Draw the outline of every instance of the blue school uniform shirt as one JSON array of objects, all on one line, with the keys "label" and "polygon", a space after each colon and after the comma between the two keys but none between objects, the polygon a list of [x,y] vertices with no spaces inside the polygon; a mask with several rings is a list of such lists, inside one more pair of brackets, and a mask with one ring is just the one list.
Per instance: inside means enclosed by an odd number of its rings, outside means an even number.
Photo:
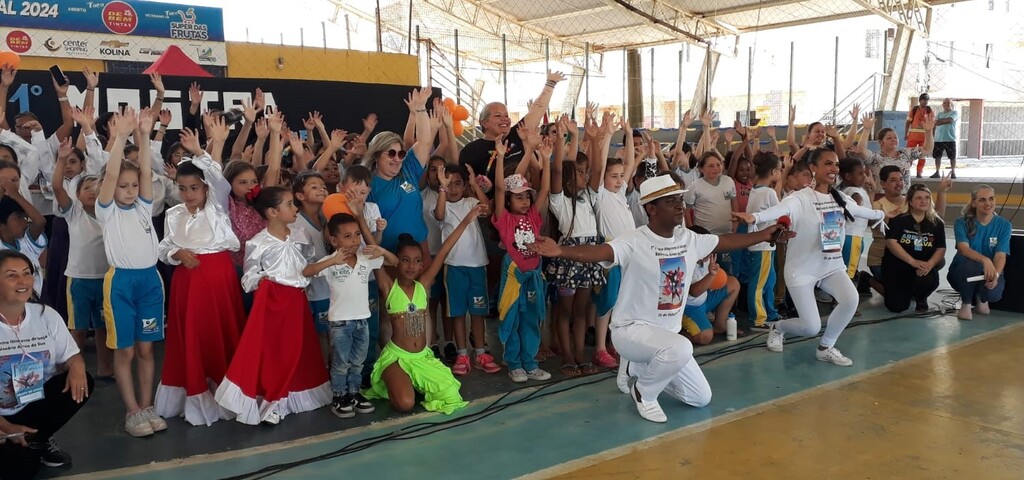
[{"label": "blue school uniform shirt", "polygon": [[[996,214],[986,226],[976,221],[976,231],[973,237],[968,238],[965,217],[958,218],[954,224],[955,244],[967,243],[971,249],[992,260],[995,254],[1000,252],[1010,255],[1010,240],[1012,227],[1009,221]],[[958,252],[952,261],[954,265],[960,262],[969,260]]]},{"label": "blue school uniform shirt", "polygon": [[366,200],[376,203],[383,218],[389,223],[382,235],[381,246],[390,251],[395,251],[398,244],[398,236],[403,233],[408,233],[418,242],[425,241],[427,234],[427,228],[423,218],[421,197],[418,185],[424,169],[414,152],[410,150],[406,155],[399,174],[389,181],[376,175],[372,177],[371,192]]}]

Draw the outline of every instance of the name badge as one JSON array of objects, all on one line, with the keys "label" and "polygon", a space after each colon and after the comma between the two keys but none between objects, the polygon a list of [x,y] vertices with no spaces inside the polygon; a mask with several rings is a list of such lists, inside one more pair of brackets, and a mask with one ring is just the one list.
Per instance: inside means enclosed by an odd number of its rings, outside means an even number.
[{"label": "name badge", "polygon": [[44,370],[42,362],[35,360],[27,360],[12,366],[12,380],[14,393],[19,405],[23,406],[31,402],[39,400],[44,398]]},{"label": "name badge", "polygon": [[918,236],[919,237],[915,237],[913,242],[914,246],[914,250],[918,252],[922,251],[923,247],[923,240],[922,238]]}]

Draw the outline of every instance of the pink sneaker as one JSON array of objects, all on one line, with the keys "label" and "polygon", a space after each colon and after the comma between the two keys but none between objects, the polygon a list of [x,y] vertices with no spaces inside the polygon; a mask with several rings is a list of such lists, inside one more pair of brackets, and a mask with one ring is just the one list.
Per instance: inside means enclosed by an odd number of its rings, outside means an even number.
[{"label": "pink sneaker", "polygon": [[596,364],[603,368],[610,369],[614,369],[618,367],[618,363],[614,357],[607,351],[599,351],[595,353],[593,360]]},{"label": "pink sneaker", "polygon": [[483,353],[475,356],[474,363],[474,368],[482,370],[486,373],[491,374],[499,372],[502,368],[495,363],[493,356],[487,353]]},{"label": "pink sneaker", "polygon": [[460,376],[465,376],[469,374],[470,370],[470,360],[467,354],[459,354],[456,359],[452,367],[453,374]]}]

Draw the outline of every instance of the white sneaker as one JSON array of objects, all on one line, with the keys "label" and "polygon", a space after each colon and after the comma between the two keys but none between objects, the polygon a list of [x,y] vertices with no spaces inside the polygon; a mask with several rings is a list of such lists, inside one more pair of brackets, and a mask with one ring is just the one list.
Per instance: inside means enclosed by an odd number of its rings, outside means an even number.
[{"label": "white sneaker", "polygon": [[960,320],[973,320],[972,308],[970,303],[964,303],[961,307],[957,314],[957,318]]},{"label": "white sneaker", "polygon": [[616,385],[619,391],[624,394],[629,394],[629,381],[631,377],[628,372],[628,360],[620,359],[619,365],[616,378]]},{"label": "white sneaker", "polygon": [[853,361],[844,355],[835,347],[831,347],[824,350],[816,350],[816,358],[821,361],[831,363],[838,366],[848,367],[853,365]]},{"label": "white sneaker", "polygon": [[136,438],[154,435],[154,432],[146,414],[141,410],[136,412],[127,414],[125,420],[125,429],[128,434]]},{"label": "white sneaker", "polygon": [[155,411],[154,407],[150,406],[142,411],[145,415],[151,426],[153,431],[156,432],[163,431],[167,429],[167,425],[164,419],[158,415]]},{"label": "white sneaker", "polygon": [[667,417],[656,400],[649,402],[640,399],[635,386],[636,380],[630,380],[628,386],[629,391],[641,417],[649,421],[657,423],[663,423],[667,422]]},{"label": "white sneaker", "polygon": [[990,310],[989,303],[987,302],[983,302],[979,301],[976,308],[978,314],[986,315],[990,314]]},{"label": "white sneaker", "polygon": [[526,373],[527,378],[531,380],[542,381],[548,380],[551,378],[551,374],[539,368],[537,368]]},{"label": "white sneaker", "polygon": [[511,379],[514,383],[525,383],[529,378],[527,372],[523,369],[519,369],[509,370],[509,375]]},{"label": "white sneaker", "polygon": [[784,348],[784,333],[777,329],[777,323],[771,323],[769,329],[766,344],[767,349],[774,352],[782,352]]}]

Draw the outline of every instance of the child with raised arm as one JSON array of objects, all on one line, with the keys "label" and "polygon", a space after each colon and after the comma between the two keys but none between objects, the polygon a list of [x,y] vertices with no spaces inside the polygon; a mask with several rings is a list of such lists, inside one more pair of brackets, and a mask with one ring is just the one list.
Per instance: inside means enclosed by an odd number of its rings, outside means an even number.
[{"label": "child with raised arm", "polygon": [[[158,242],[152,223],[153,176],[149,142],[140,142],[139,166],[122,160],[125,141],[134,130],[139,138],[148,138],[152,125],[152,113],[146,108],[139,114],[127,107],[123,113],[114,113],[110,123],[114,140],[97,199],[96,216],[102,228],[106,255],[111,268],[106,274],[103,287],[108,296],[104,303],[104,315],[107,333],[107,346],[114,349],[114,368],[118,389],[127,410],[124,429],[133,437],[142,437],[167,428],[166,422],[153,409],[155,365],[152,343],[164,339],[164,292],[162,282],[156,267]],[[137,360],[138,394],[131,365]]]},{"label": "child with raised arm", "polygon": [[541,257],[527,247],[538,239],[542,221],[539,211],[547,206],[551,179],[551,161],[542,161],[542,178],[539,192],[535,191],[520,173],[505,178],[504,160],[508,145],[499,138],[495,143],[496,169],[495,192],[495,206],[492,221],[507,252],[502,264],[499,288],[499,317],[502,322],[499,329],[499,337],[504,346],[504,359],[509,369],[509,374],[513,382],[522,383],[530,379],[537,380],[550,380],[550,374],[539,368],[536,359],[541,340],[540,326],[545,317],[545,301],[546,283],[540,269]]},{"label": "child with raised arm", "polygon": [[460,384],[448,368],[435,357],[428,345],[433,333],[427,310],[428,302],[427,293],[446,257],[470,223],[475,222],[481,210],[477,205],[462,221],[443,244],[434,262],[424,272],[422,246],[409,234],[404,233],[399,236],[397,278],[393,278],[382,269],[377,271],[380,292],[386,295],[386,307],[391,325],[392,334],[389,342],[384,348],[371,373],[371,387],[365,392],[368,398],[389,399],[392,408],[399,412],[409,412],[414,408],[416,393],[421,393],[424,398],[422,404],[427,410],[450,414],[467,405],[459,393]]},{"label": "child with raised arm", "polygon": [[[447,315],[454,331],[457,354],[452,370],[457,375],[464,376],[469,374],[471,367],[467,345],[471,342],[475,351],[472,367],[493,374],[501,370],[490,354],[486,352],[484,335],[485,329],[484,316],[488,313],[487,268],[488,262],[482,230],[478,221],[473,221],[455,245],[445,261],[443,280],[445,284]],[[435,203],[434,218],[441,224],[442,238],[446,240],[477,206],[486,214],[489,210],[489,201],[478,185],[471,165],[453,164],[438,170],[439,190],[440,194]],[[465,317],[468,313],[471,319],[472,338],[467,341]],[[463,197],[467,183],[473,189],[474,197]]]},{"label": "child with raised arm", "polygon": [[[96,201],[100,178],[95,175],[84,175],[70,183],[64,181],[68,175],[70,163],[78,163],[70,143],[66,141],[61,143],[54,170],[52,187],[55,197],[55,214],[67,221],[70,247],[66,269],[62,273],[67,277],[68,317],[68,327],[80,349],[84,348],[88,330],[94,330],[98,362],[96,379],[113,380],[113,350],[106,345],[107,334],[102,314],[104,298],[103,289],[103,278],[109,267],[105,253],[102,231],[96,216]],[[66,183],[73,185],[76,198],[70,196]]]},{"label": "child with raised arm", "polygon": [[276,424],[287,415],[316,409],[331,403],[331,389],[321,353],[309,303],[304,291],[310,280],[301,273],[314,253],[312,241],[301,227],[294,226],[298,212],[292,193],[283,187],[266,187],[255,197],[254,206],[268,222],[268,227],[247,242],[242,287],[247,292],[255,291],[253,305],[237,348],[222,382],[216,391],[215,398],[222,407],[236,414],[236,420],[242,423],[254,425],[264,422]]},{"label": "child with raised arm", "polygon": [[40,265],[40,257],[47,245],[47,238],[44,232],[46,221],[42,214],[22,192],[19,166],[7,161],[0,161],[0,238],[2,242],[0,248],[18,251],[26,255],[32,261],[34,276],[33,291],[40,295],[43,285],[43,277]]},{"label": "child with raised arm", "polygon": [[332,216],[327,225],[329,240],[335,251],[303,269],[303,276],[326,278],[331,292],[330,307],[328,315],[331,351],[330,383],[333,394],[331,411],[340,418],[352,418],[357,413],[371,413],[376,409],[360,392],[362,374],[370,345],[369,322],[371,314],[368,290],[373,273],[384,265],[395,266],[399,261],[394,255],[378,246],[372,244],[364,249],[361,245],[361,219],[345,213],[340,213]]},{"label": "child with raised arm", "polygon": [[212,156],[200,147],[198,137],[188,129],[182,130],[182,144],[196,156],[181,160],[177,167],[176,182],[183,202],[167,210],[165,236],[159,245],[160,261],[175,266],[169,298],[167,337],[161,380],[158,386],[155,406],[158,414],[164,417],[182,416],[191,425],[211,425],[223,416],[213,394],[224,375],[238,343],[245,320],[242,298],[229,252],[239,250],[240,244],[232,229],[228,212],[230,185],[222,174],[219,152],[223,149],[228,133],[223,117],[217,117],[206,132],[212,138],[209,146]]}]

